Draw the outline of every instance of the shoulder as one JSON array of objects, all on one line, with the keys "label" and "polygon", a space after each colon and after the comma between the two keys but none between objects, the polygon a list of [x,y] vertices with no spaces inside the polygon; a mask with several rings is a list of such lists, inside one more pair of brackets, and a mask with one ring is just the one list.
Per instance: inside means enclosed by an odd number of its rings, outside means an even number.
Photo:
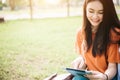
[{"label": "shoulder", "polygon": [[76,37],[80,36],[81,34],[81,28],[78,28],[76,31]]},{"label": "shoulder", "polygon": [[79,33],[81,33],[82,29],[81,27],[79,28],[78,28],[76,32]]},{"label": "shoulder", "polygon": [[83,37],[83,32],[81,28],[79,28],[78,30],[77,28],[76,35],[76,41],[80,44],[82,42],[84,35]]},{"label": "shoulder", "polygon": [[77,29],[76,34],[78,36],[83,37],[83,31],[81,27]]}]

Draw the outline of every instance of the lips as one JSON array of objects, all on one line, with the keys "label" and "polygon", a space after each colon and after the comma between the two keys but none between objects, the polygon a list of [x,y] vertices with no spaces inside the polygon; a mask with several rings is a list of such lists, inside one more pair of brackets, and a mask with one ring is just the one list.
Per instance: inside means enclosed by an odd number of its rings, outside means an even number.
[{"label": "lips", "polygon": [[96,23],[100,21],[101,20],[93,20],[91,21]]},{"label": "lips", "polygon": [[91,24],[94,26],[98,26],[100,22],[100,20],[90,20]]},{"label": "lips", "polygon": [[92,23],[97,24],[99,24],[100,20],[92,20],[91,19]]}]

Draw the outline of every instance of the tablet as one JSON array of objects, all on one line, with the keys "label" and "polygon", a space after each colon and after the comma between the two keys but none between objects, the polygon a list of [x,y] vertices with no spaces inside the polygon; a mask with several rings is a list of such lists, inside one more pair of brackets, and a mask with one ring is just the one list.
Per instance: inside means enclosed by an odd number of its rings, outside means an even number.
[{"label": "tablet", "polygon": [[70,68],[65,68],[66,72],[67,71],[73,75],[83,75],[88,74],[92,74],[92,72],[85,70],[81,70]]}]

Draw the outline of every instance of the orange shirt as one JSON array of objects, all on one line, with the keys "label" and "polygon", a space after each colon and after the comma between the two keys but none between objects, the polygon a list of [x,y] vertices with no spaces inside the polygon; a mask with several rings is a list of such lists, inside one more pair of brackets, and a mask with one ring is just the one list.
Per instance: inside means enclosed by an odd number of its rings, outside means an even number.
[{"label": "orange shirt", "polygon": [[[82,54],[80,55],[83,55],[84,58],[87,66],[88,70],[92,70],[99,71],[103,73],[104,73],[108,66],[107,67],[108,63],[120,63],[120,57],[119,59],[120,55],[118,52],[118,44],[110,44],[107,49],[107,57],[104,56],[104,55],[93,57],[92,54],[92,45],[90,48],[84,55]],[[81,46],[83,38],[82,39],[83,35],[82,37],[82,32],[79,30],[77,34],[76,41],[76,47],[78,52],[79,50],[79,53],[82,53],[81,50]],[[115,34],[112,34],[112,35],[111,39],[112,38],[118,38],[118,36],[116,37]],[[94,35],[93,33],[92,38]],[[114,33],[112,31],[110,32]]]}]

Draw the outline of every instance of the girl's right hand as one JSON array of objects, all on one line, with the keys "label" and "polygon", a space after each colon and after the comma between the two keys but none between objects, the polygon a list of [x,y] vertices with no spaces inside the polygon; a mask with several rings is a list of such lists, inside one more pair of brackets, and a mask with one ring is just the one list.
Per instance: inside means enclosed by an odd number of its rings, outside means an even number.
[{"label": "girl's right hand", "polygon": [[86,69],[86,66],[84,58],[81,56],[79,56],[79,57],[75,59],[72,63],[73,68],[76,69]]}]

